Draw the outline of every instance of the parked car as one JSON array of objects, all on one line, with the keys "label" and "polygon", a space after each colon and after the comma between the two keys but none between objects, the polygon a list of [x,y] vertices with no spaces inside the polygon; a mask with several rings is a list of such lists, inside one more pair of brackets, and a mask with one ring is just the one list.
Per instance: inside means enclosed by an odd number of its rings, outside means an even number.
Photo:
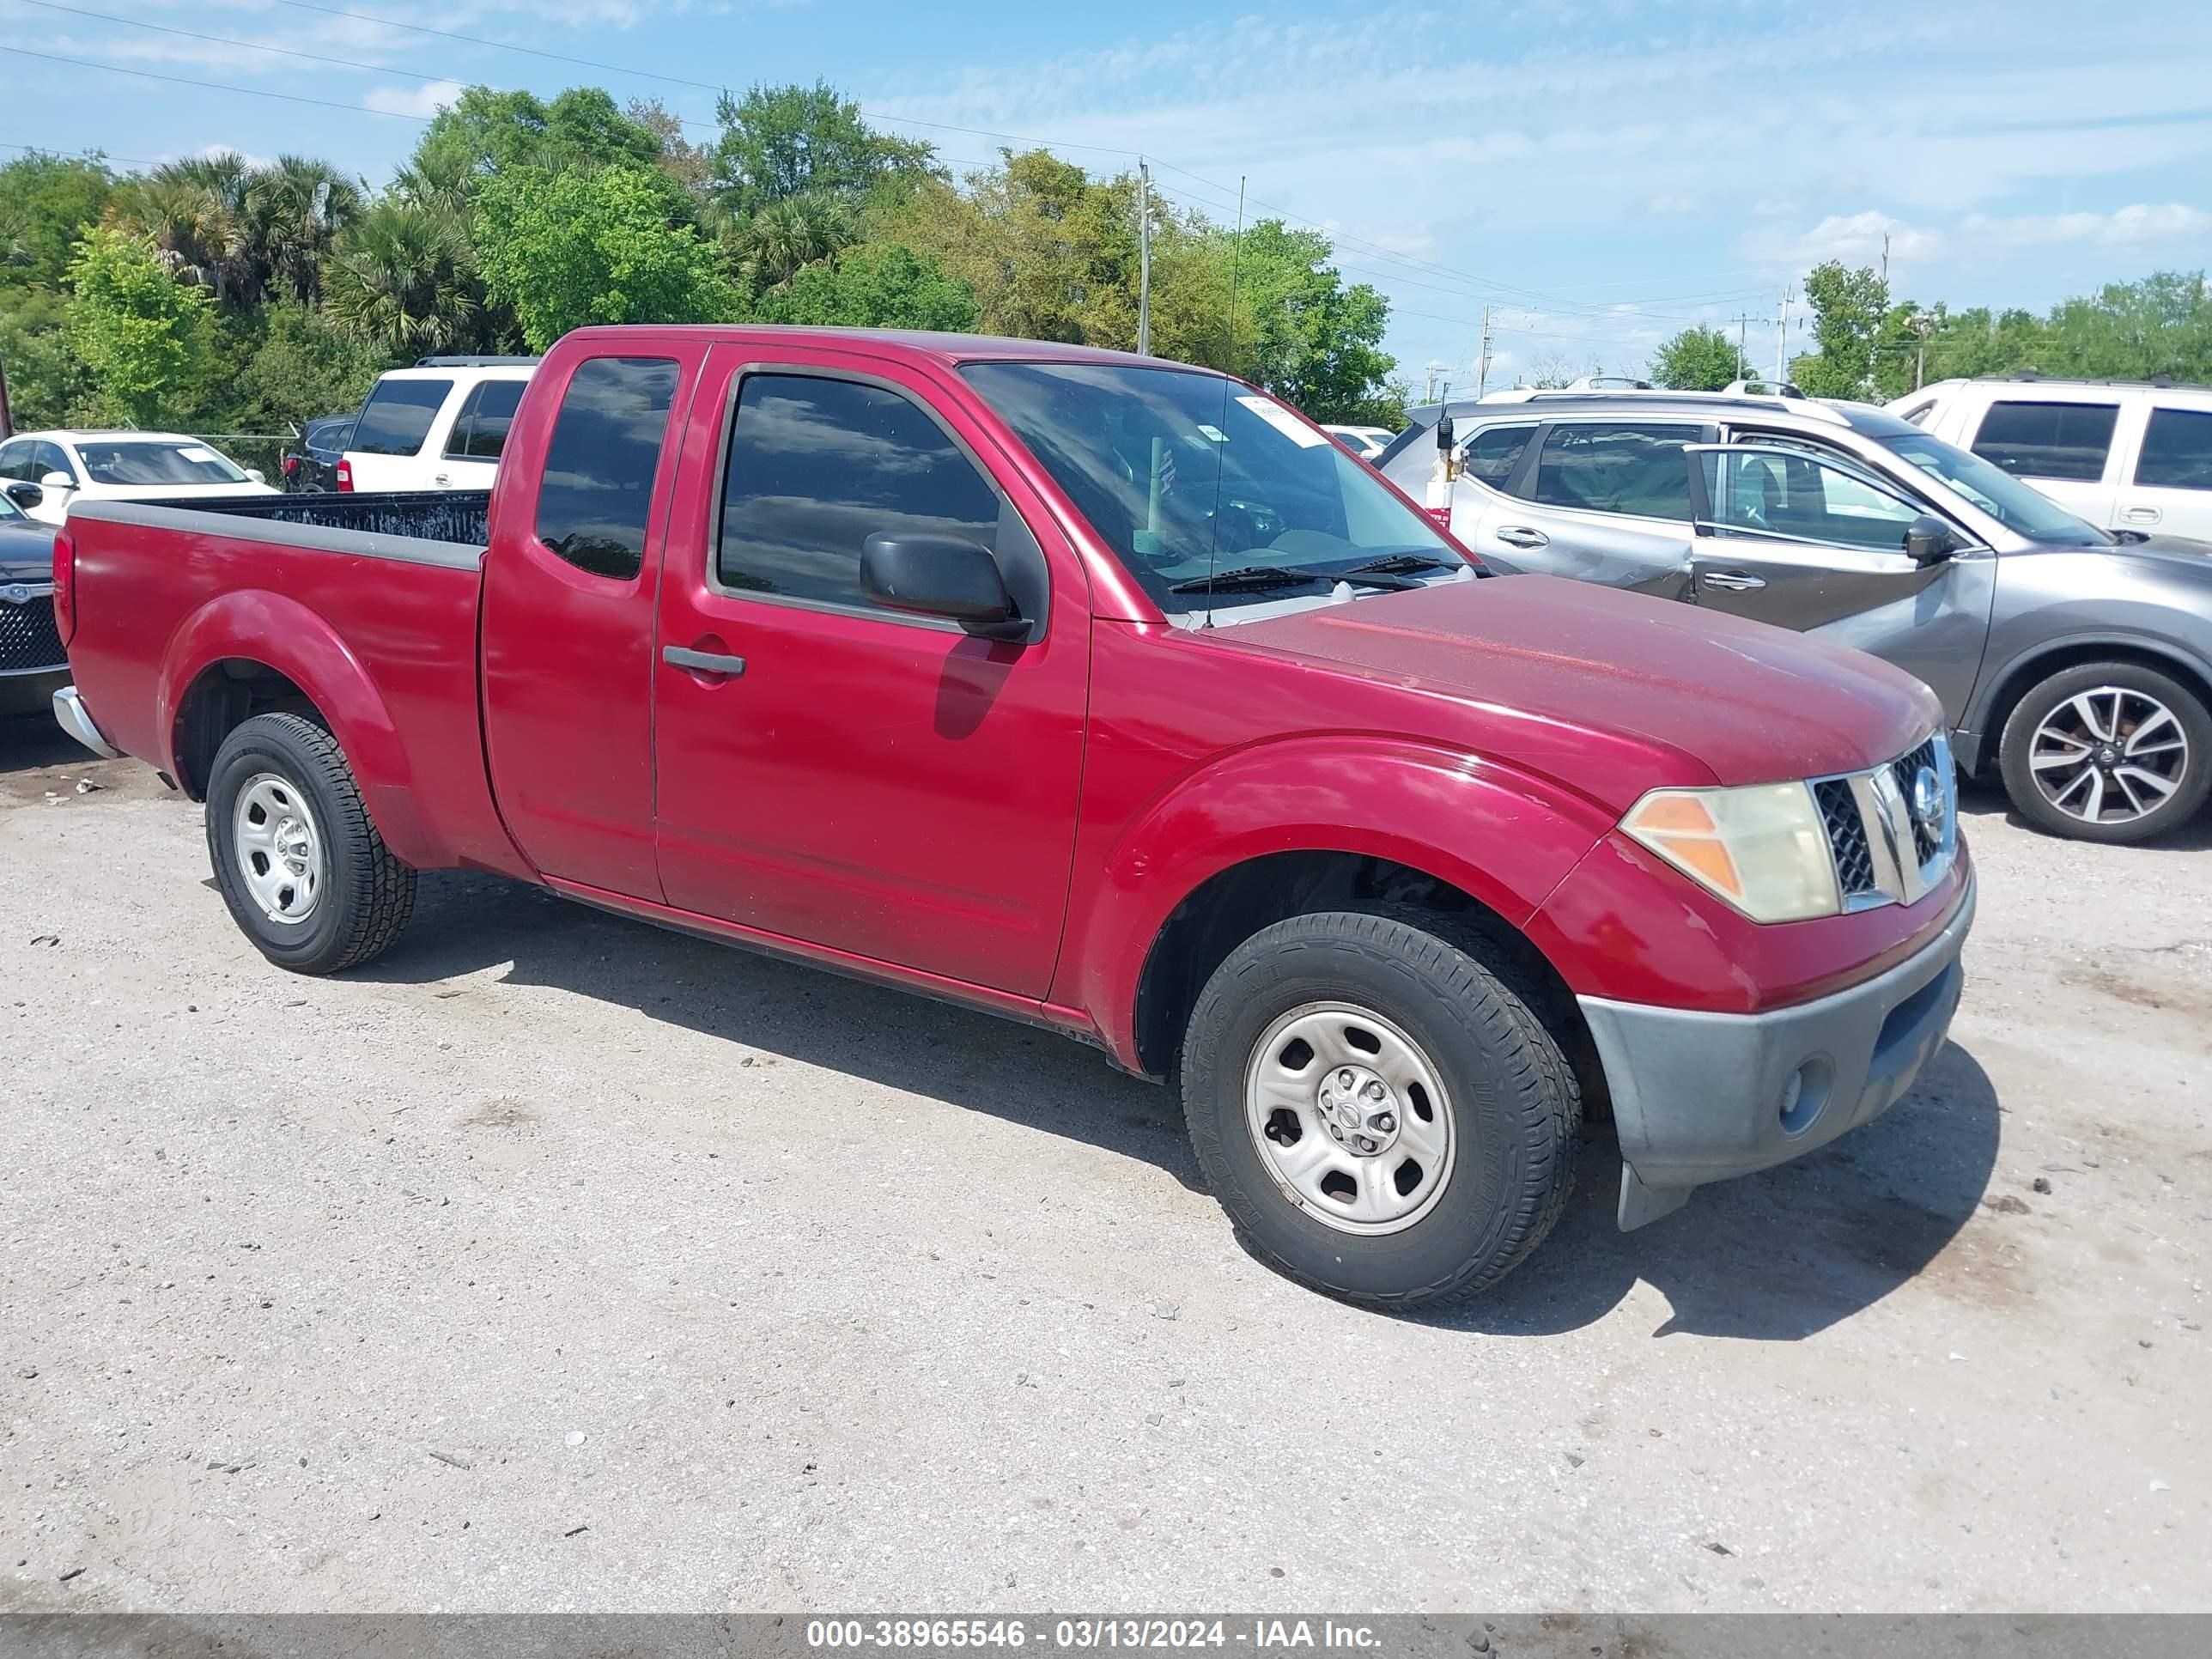
[{"label": "parked car", "polygon": [[1379,454],[1395,435],[1389,428],[1374,426],[1324,425],[1322,429],[1345,444],[1356,455],[1369,460]]},{"label": "parked car", "polygon": [[337,489],[367,492],[489,489],[501,453],[522,395],[538,360],[528,357],[433,356],[380,376],[356,416],[337,471]]},{"label": "parked car", "polygon": [[47,708],[55,691],[69,683],[69,668],[55,623],[52,595],[54,532],[51,527],[33,520],[24,510],[24,502],[37,506],[40,487],[15,480],[0,488],[0,714],[16,714]]},{"label": "parked car", "polygon": [[[2212,778],[2212,547],[2097,529],[1987,461],[1880,409],[1781,394],[1536,392],[1452,407],[1453,479],[1436,503],[1462,542],[1500,574],[1540,572],[1643,591],[1816,634],[1889,659],[1931,686],[1942,701],[1958,763],[1971,773],[1995,772],[2021,817],[2052,834],[2110,842],[2144,841],[2180,825],[2200,810]],[[1439,410],[1427,409],[1376,465],[1409,490],[1434,473]]]},{"label": "parked car", "polygon": [[1789,1160],[1888,1108],[1944,1040],[1974,902],[1937,701],[1906,673],[1783,630],[1564,581],[1483,581],[1413,505],[1285,404],[1209,371],[1058,343],[866,331],[649,327],[580,330],[557,343],[524,394],[479,547],[401,534],[420,497],[299,498],[216,512],[99,502],[72,520],[55,556],[74,680],[56,713],[87,745],[142,757],[206,807],[216,879],[239,927],[272,963],[313,974],[362,965],[400,937],[422,870],[465,865],[532,881],[599,908],[902,986],[1095,1042],[1131,1073],[1176,1081],[1206,1178],[1258,1255],[1302,1281],[1364,1304],[1407,1309],[1474,1294],[1511,1270],[1560,1215],[1580,1117],[1608,1100],[1624,1155],[1618,1218],[1634,1227],[1680,1204],[1695,1185]]},{"label": "parked car", "polygon": [[2018,477],[2089,523],[2111,530],[2153,532],[2212,541],[2212,388],[2166,384],[2066,380],[2024,374],[1995,379],[1939,382],[1886,405],[1891,412]]},{"label": "parked car", "polygon": [[353,433],[356,415],[350,414],[308,421],[302,428],[299,440],[284,453],[282,463],[283,487],[287,493],[327,493],[338,489],[337,469]]},{"label": "parked car", "polygon": [[118,501],[275,494],[258,471],[241,468],[205,442],[185,434],[156,432],[50,430],[18,434],[0,444],[0,483],[27,483],[39,486],[39,503],[26,508],[31,517],[52,526],[59,525],[71,508],[94,500]]}]

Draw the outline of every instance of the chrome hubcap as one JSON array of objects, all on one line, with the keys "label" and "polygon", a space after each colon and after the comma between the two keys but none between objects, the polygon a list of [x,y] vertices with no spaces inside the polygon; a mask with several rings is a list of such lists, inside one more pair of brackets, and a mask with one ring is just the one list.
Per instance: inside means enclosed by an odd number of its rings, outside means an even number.
[{"label": "chrome hubcap", "polygon": [[2112,824],[2131,823],[2158,809],[2180,788],[2191,762],[2185,732],[2171,710],[2145,692],[2102,685],[2077,694],[2055,708],[2037,727],[2031,744],[2029,764],[2039,793],[2057,810],[2082,823]]},{"label": "chrome hubcap", "polygon": [[1306,1004],[1279,1017],[1255,1045],[1246,1069],[1247,1127],[1265,1167],[1287,1199],[1332,1228],[1355,1233],[1388,1233],[1410,1226],[1431,1209],[1449,1180],[1456,1149],[1447,1094],[1431,1060],[1401,1029],[1372,1012],[1346,1002]]},{"label": "chrome hubcap", "polygon": [[301,792],[287,780],[271,773],[252,777],[238,795],[234,811],[233,854],[238,874],[248,895],[269,921],[289,925],[302,924],[313,914],[325,873],[324,852],[317,823]]}]

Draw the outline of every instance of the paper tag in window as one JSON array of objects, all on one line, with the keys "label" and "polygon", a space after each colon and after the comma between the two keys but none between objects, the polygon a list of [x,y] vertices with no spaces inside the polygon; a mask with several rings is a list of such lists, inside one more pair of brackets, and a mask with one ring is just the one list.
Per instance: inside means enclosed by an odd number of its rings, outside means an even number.
[{"label": "paper tag in window", "polygon": [[1324,434],[1304,424],[1287,410],[1270,399],[1255,396],[1238,396],[1237,401],[1300,447],[1308,448],[1325,446],[1328,441]]},{"label": "paper tag in window", "polygon": [[1209,423],[1200,422],[1197,429],[1209,441],[1217,444],[1227,441],[1226,435],[1220,428]]},{"label": "paper tag in window", "polygon": [[217,462],[219,459],[213,450],[199,446],[181,446],[177,453],[185,459],[196,464],[212,464]]}]

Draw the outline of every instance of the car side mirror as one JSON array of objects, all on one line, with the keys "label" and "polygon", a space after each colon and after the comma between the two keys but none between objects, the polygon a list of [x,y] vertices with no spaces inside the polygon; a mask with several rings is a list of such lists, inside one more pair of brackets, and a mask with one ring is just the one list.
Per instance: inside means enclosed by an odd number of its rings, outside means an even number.
[{"label": "car side mirror", "polygon": [[15,506],[27,511],[40,506],[44,501],[45,492],[39,485],[25,482],[17,482],[6,485],[4,493]]},{"label": "car side mirror", "polygon": [[265,484],[266,481],[265,474],[259,469],[249,468],[245,470],[246,479],[256,484]]},{"label": "car side mirror", "polygon": [[74,481],[68,474],[57,471],[45,474],[40,481],[40,484],[43,490],[66,492],[73,490],[76,487]]},{"label": "car side mirror", "polygon": [[1030,624],[1019,616],[995,558],[979,544],[961,536],[878,532],[865,538],[860,562],[860,585],[871,599],[891,609],[953,620],[971,635],[998,640],[1018,640],[1029,633]]},{"label": "car side mirror", "polygon": [[1949,556],[1957,545],[1957,540],[1949,526],[1932,514],[1921,514],[1906,526],[1903,539],[1905,551],[1915,563],[1925,566],[1937,562]]}]

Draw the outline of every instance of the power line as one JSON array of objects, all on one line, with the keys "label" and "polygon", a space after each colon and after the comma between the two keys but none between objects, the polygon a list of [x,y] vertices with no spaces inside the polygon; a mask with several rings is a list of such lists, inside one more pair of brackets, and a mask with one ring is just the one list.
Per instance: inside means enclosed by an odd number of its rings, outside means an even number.
[{"label": "power line", "polygon": [[160,163],[138,158],[112,155],[94,147],[86,147],[74,153],[64,151],[51,144],[36,145],[0,142],[0,148],[30,154],[51,155],[64,160],[91,160],[96,157],[102,161],[113,161],[136,166],[156,166]]},{"label": "power line", "polygon": [[326,108],[349,113],[404,119],[428,125],[429,118],[398,111],[375,109],[364,105],[350,105],[297,94],[240,87],[169,75],[33,50],[0,42],[0,51],[49,61],[163,82]]}]

